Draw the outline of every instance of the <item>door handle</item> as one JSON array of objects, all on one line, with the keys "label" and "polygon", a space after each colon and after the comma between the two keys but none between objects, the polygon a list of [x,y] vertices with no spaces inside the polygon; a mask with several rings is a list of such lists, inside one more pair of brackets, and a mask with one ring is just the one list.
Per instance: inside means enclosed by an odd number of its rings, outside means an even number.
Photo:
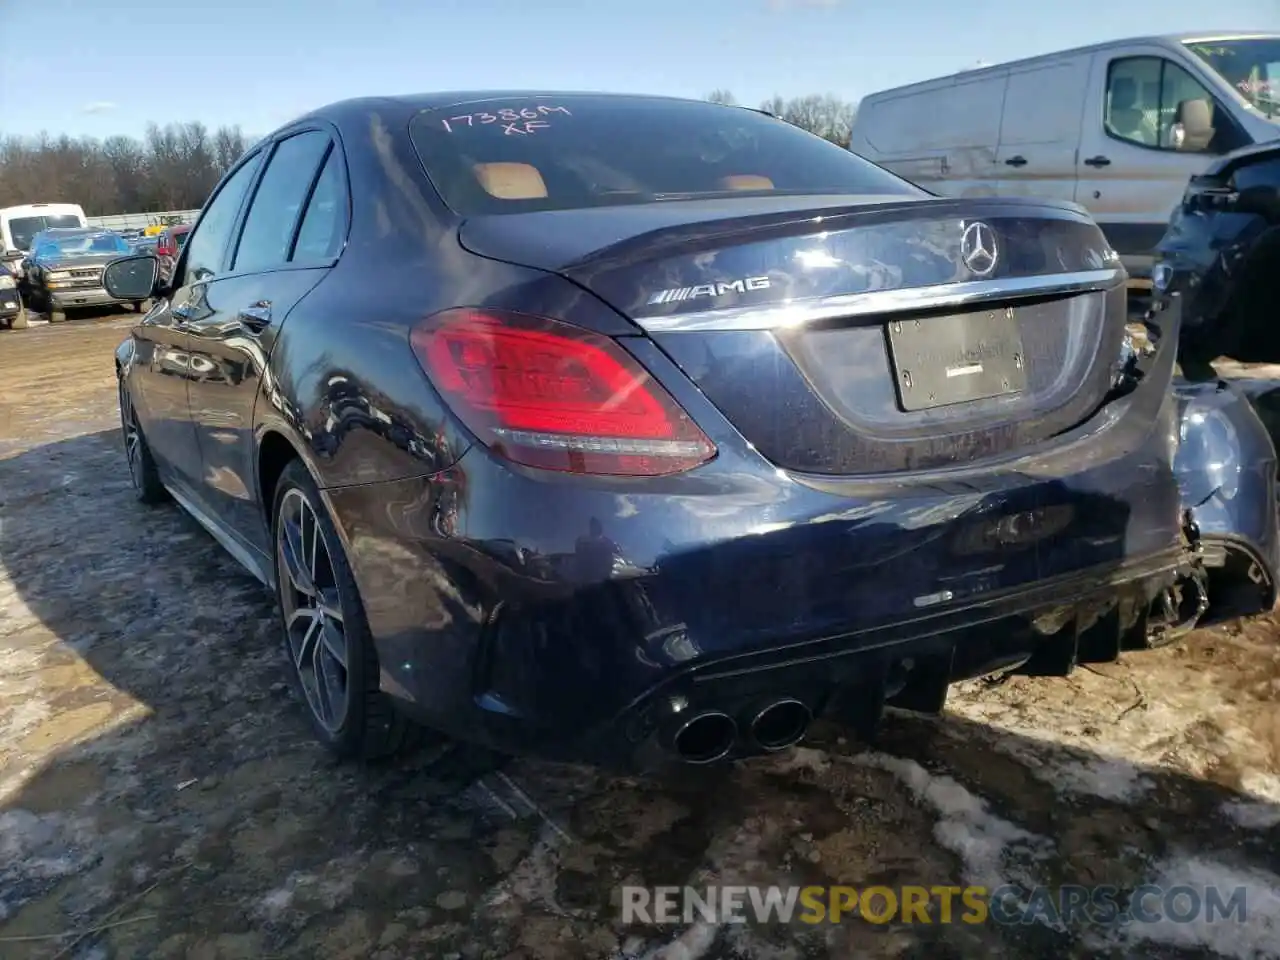
[{"label": "door handle", "polygon": [[1101,168],[1110,165],[1111,161],[1105,156],[1099,155],[1087,159],[1083,161],[1085,165]]},{"label": "door handle", "polygon": [[1010,166],[1017,167],[1025,166],[1028,162],[1024,156],[1017,155],[1004,160],[1005,164]]},{"label": "door handle", "polygon": [[243,308],[238,315],[238,321],[250,331],[258,333],[271,324],[271,302],[263,300]]}]

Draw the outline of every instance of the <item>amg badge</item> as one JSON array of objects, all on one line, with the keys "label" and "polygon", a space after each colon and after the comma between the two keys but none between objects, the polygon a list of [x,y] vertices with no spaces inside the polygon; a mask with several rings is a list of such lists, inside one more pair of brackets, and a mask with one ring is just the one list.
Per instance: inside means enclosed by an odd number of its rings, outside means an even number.
[{"label": "amg badge", "polygon": [[704,297],[718,297],[730,292],[741,293],[766,289],[770,287],[770,281],[767,277],[752,277],[729,282],[723,282],[663,290],[655,293],[648,298],[647,305],[653,305],[679,302]]}]

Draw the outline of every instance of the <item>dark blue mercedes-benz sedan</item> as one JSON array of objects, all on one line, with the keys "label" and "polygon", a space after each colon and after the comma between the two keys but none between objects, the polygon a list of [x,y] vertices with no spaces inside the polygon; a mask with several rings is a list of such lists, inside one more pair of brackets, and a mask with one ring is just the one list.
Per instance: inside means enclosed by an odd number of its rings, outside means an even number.
[{"label": "dark blue mercedes-benz sedan", "polygon": [[[278,596],[291,673],[319,737],[341,756],[385,756],[428,729],[500,750],[648,768],[665,760],[703,763],[791,746],[819,715],[868,731],[887,705],[938,712],[951,681],[1002,669],[1054,675],[1174,638],[1200,621],[1270,609],[1276,596],[1275,452],[1255,414],[1226,388],[1173,392],[1178,310],[1127,327],[1125,273],[1094,222],[1073,203],[934,197],[838,147],[757,110],[642,96],[492,92],[357,100],[326,107],[285,127],[249,151],[214,191],[170,275],[145,254],[115,260],[104,278],[117,298],[156,300],[116,353],[125,450],[137,493],[146,503],[172,496]],[[1201,532],[1196,512],[1213,500],[1214,536]]]}]

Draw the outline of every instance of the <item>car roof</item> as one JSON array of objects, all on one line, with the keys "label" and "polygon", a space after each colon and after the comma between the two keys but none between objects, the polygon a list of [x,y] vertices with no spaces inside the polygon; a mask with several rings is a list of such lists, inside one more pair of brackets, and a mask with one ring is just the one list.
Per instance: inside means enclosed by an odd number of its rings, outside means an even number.
[{"label": "car roof", "polygon": [[39,232],[38,236],[98,236],[108,234],[114,234],[114,232],[100,227],[51,227]]},{"label": "car roof", "polygon": [[366,118],[371,112],[394,113],[399,120],[422,111],[464,103],[491,100],[549,100],[561,97],[604,99],[666,101],[676,103],[706,102],[691,98],[636,93],[592,91],[588,90],[553,90],[534,88],[518,89],[478,89],[428,92],[356,98],[329,103],[303,114],[263,139],[268,140],[296,126],[302,126],[314,120],[326,120],[338,125]]}]

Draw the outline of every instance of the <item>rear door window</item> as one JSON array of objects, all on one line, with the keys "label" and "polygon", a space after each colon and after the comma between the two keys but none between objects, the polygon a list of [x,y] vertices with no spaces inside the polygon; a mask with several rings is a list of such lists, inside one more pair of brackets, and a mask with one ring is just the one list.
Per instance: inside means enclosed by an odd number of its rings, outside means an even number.
[{"label": "rear door window", "polygon": [[920,196],[923,192],[880,167],[782,120],[749,109],[662,98],[575,95],[556,98],[475,101],[419,113],[410,124],[410,135],[436,189],[455,212],[464,215],[567,209],[747,194],[768,195],[834,194]]},{"label": "rear door window", "polygon": [[346,218],[346,198],[341,157],[336,147],[330,151],[308,202],[291,258],[291,262],[306,263],[330,260],[337,255],[345,236]]},{"label": "rear door window", "polygon": [[326,132],[310,131],[287,138],[277,145],[251,202],[232,267],[235,272],[262,271],[288,263],[296,226],[319,167],[329,147],[330,138]]}]

